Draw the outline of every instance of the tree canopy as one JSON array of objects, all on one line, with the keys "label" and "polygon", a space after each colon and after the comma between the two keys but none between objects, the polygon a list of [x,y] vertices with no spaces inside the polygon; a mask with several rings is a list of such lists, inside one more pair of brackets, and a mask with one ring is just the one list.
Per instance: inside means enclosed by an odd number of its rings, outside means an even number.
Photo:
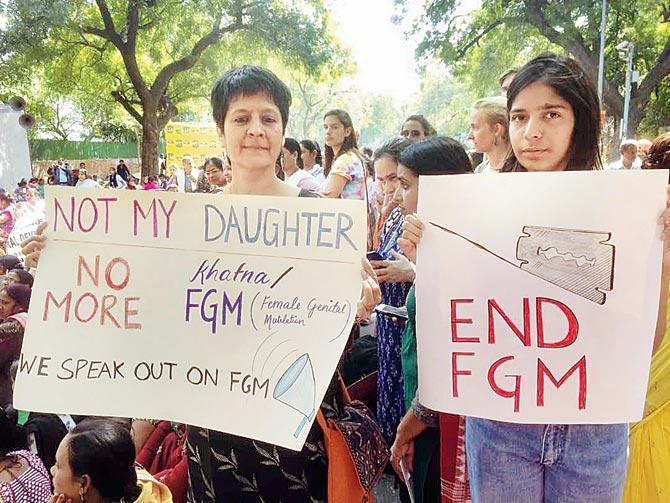
[{"label": "tree canopy", "polygon": [[[597,82],[601,13],[601,3],[588,0],[482,0],[480,8],[471,12],[464,11],[465,3],[457,0],[433,0],[425,2],[425,12],[415,24],[414,33],[421,41],[418,50],[420,56],[435,56],[454,68],[455,75],[471,84],[471,89],[481,95],[498,93],[497,77],[508,68],[520,65],[538,53],[549,50],[570,54],[579,61],[593,80]],[[608,22],[606,31],[604,104],[608,113],[617,120],[623,116],[624,99],[625,61],[620,61],[615,46],[626,39],[636,46],[634,66],[640,73],[640,81],[633,87],[628,135],[632,136],[638,127],[655,135],[659,126],[668,120],[667,102],[670,86],[667,77],[670,73],[670,20],[664,14],[662,4],[654,0],[609,0]]]},{"label": "tree canopy", "polygon": [[37,77],[43,89],[49,89],[54,95],[68,96],[92,122],[90,129],[100,128],[100,119],[113,117],[120,106],[141,128],[143,174],[156,170],[158,136],[168,121],[177,115],[179,105],[208,95],[214,78],[230,67],[249,62],[262,63],[275,56],[282,64],[317,79],[331,58],[347,56],[330,34],[328,16],[321,0],[308,0],[296,6],[295,2],[274,0],[13,0],[0,3],[8,23],[0,32],[0,88],[32,91]]}]

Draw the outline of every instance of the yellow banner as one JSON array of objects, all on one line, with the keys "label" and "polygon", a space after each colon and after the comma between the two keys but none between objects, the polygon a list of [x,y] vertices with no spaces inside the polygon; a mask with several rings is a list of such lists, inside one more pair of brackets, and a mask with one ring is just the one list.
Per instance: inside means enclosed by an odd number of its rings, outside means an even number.
[{"label": "yellow banner", "polygon": [[168,165],[172,163],[180,164],[182,158],[188,156],[192,157],[196,166],[202,164],[205,157],[218,156],[222,156],[222,150],[216,129],[214,124],[173,123],[166,125],[165,132],[167,163]]}]

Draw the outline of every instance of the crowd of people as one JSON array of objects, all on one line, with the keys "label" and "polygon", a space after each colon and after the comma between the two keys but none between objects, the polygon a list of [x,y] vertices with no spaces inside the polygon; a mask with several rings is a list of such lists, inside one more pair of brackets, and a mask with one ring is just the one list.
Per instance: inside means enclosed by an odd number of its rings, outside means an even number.
[{"label": "crowd of people", "polygon": [[[424,407],[418,394],[418,376],[415,280],[417,249],[424,227],[417,213],[420,177],[479,173],[483,176],[503,176],[507,172],[601,170],[599,102],[592,82],[574,60],[546,53],[503,75],[500,81],[502,95],[480,99],[473,104],[468,137],[476,150],[470,153],[458,141],[439,135],[423,115],[411,115],[398,129],[398,134],[372,151],[360,148],[355,125],[347,112],[336,108],[324,114],[324,150],[316,140],[285,137],[291,99],[289,89],[270,71],[249,65],[229,71],[215,83],[211,98],[214,120],[222,138],[225,155],[208,157],[199,168],[190,157],[167,167],[168,173],[139,182],[121,160],[104,182],[88,176],[84,162],[75,171],[62,159],[49,168],[50,184],[185,192],[358,199],[368,201],[369,254],[362,266],[362,290],[356,326],[321,407],[324,417],[335,421],[345,413],[353,431],[371,442],[376,431],[381,439],[376,448],[356,453],[358,463],[327,447],[325,427],[315,421],[302,451],[296,452],[245,438],[155,418],[123,420],[15,411],[12,407],[12,389],[30,298],[32,275],[23,268],[36,266],[46,241],[39,233],[24,243],[25,264],[9,254],[0,260],[0,502],[13,502],[242,502],[369,501],[372,489],[360,481],[376,481],[387,463],[395,471],[402,502],[616,502],[622,499],[628,460],[628,428],[626,424],[593,425],[513,424],[435,412]],[[670,169],[670,132],[652,141],[622,141],[621,159],[609,169]],[[665,227],[662,287],[654,350],[662,348],[670,269],[669,210],[662,216]],[[13,204],[40,197],[44,181],[19,181]],[[13,220],[11,196],[0,193],[0,227]],[[348,395],[364,400],[372,412],[352,413]],[[333,482],[333,467],[346,463],[356,466]],[[360,325],[374,327],[373,335],[360,335]],[[391,306],[394,310],[372,311],[377,305]],[[412,484],[403,483],[410,472]]]}]

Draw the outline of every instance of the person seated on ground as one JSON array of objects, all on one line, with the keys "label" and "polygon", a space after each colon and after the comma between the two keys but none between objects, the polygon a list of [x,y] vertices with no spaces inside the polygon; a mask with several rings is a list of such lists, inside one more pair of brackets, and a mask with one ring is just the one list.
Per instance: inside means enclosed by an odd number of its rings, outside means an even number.
[{"label": "person seated on ground", "polygon": [[188,479],[188,459],[186,455],[186,425],[175,422],[146,419],[134,419],[132,422],[131,433],[137,454],[135,462],[146,468],[148,472],[160,482],[166,485],[172,494],[174,503],[186,503],[187,499]]},{"label": "person seated on ground", "polygon": [[637,157],[638,151],[638,146],[636,140],[628,139],[622,141],[619,151],[621,155],[620,159],[608,165],[606,169],[611,170],[634,169],[641,169],[641,160]]},{"label": "person seated on ground", "polygon": [[15,202],[26,202],[26,194],[28,183],[24,177],[17,183],[17,187],[14,190],[13,194],[13,198]]},{"label": "person seated on ground", "polygon": [[51,488],[49,474],[38,456],[27,450],[27,442],[25,434],[21,428],[17,426],[15,417],[6,410],[0,407],[0,501],[11,503],[45,503],[50,501],[51,495]]},{"label": "person seated on ground", "polygon": [[108,187],[119,189],[125,189],[128,185],[127,180],[118,173],[113,166],[109,171],[108,183]]},{"label": "person seated on ground", "polygon": [[6,194],[2,193],[0,196],[0,240],[4,243],[12,231],[14,224],[14,215],[10,208],[12,201],[10,197]]},{"label": "person seated on ground", "polygon": [[0,407],[12,402],[12,382],[10,372],[11,365],[19,356],[22,343],[31,291],[29,286],[17,284],[9,284],[0,290],[0,337]]},{"label": "person seated on ground", "polygon": [[23,269],[11,269],[6,275],[10,283],[14,283],[26,285],[31,288],[32,288],[34,280],[33,275],[27,271]]},{"label": "person seated on ground", "polygon": [[0,257],[0,275],[5,275],[8,271],[18,269],[24,269],[23,265],[21,261],[18,257],[11,255],[4,255]]},{"label": "person seated on ground", "polygon": [[150,191],[148,190],[154,191],[159,190],[159,186],[157,182],[156,176],[151,175],[147,178],[147,182],[143,185],[143,190],[145,190]]},{"label": "person seated on ground", "polygon": [[80,169],[78,175],[78,180],[75,187],[84,188],[101,188],[100,184],[88,177],[88,173],[86,169]]},{"label": "person seated on ground", "polygon": [[139,179],[133,176],[132,175],[130,179],[128,182],[126,189],[129,190],[138,190],[139,183]]},{"label": "person seated on ground", "polygon": [[79,424],[61,441],[56,454],[56,462],[50,471],[53,477],[54,493],[51,503],[72,503],[76,502],[95,503],[172,503],[172,497],[166,486],[153,479],[145,470],[135,466],[135,448],[129,431],[120,421],[109,419],[86,419]]},{"label": "person seated on ground", "polygon": [[[62,415],[21,411],[17,411],[17,423],[22,426],[27,440],[27,449],[36,454],[45,466],[52,466],[55,462],[55,457],[58,446],[67,433],[76,426],[76,422],[72,415],[60,414]],[[15,359],[10,368],[10,374],[13,388],[18,370],[19,361]]]}]

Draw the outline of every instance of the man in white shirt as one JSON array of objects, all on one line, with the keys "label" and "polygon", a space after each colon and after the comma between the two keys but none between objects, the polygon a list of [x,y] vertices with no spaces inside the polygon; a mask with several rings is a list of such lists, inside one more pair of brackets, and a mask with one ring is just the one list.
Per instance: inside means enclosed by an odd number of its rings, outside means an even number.
[{"label": "man in white shirt", "polygon": [[628,140],[623,140],[620,146],[620,150],[621,158],[607,166],[607,170],[636,169],[641,169],[641,160],[637,157],[638,147],[636,140],[626,139]]},{"label": "man in white shirt", "polygon": [[75,187],[88,188],[101,188],[99,183],[89,178],[86,169],[80,169],[78,176],[78,180]]},{"label": "man in white shirt", "polygon": [[193,158],[189,156],[182,157],[182,163],[183,169],[178,171],[177,172],[177,182],[180,192],[194,192],[196,188],[199,171],[193,167]]}]

